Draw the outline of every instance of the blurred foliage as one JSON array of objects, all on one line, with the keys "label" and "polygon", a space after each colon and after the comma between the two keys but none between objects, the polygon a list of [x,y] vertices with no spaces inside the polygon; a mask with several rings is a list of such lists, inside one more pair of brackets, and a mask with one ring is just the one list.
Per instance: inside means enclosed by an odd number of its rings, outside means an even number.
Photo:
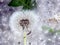
[{"label": "blurred foliage", "polygon": [[54,31],[55,30],[50,27],[46,26],[42,26],[43,31],[44,30],[49,30],[47,31],[53,33]]},{"label": "blurred foliage", "polygon": [[36,0],[11,0],[11,2],[7,5],[9,6],[18,7],[19,6],[23,6],[23,9],[34,9],[32,8],[36,7]]},{"label": "blurred foliage", "polygon": [[44,30],[48,30],[48,32],[52,33],[56,33],[60,34],[60,28],[59,30],[55,30],[48,26],[42,26],[43,31]]},{"label": "blurred foliage", "polygon": [[50,28],[52,29],[49,29],[49,32],[54,33],[54,29]]}]

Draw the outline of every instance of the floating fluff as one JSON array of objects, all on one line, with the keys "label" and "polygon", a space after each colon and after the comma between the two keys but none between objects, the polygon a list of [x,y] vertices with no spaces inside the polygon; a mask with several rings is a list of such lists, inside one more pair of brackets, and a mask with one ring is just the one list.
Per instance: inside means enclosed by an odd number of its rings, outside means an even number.
[{"label": "floating fluff", "polygon": [[26,11],[28,10],[24,11],[17,11],[12,14],[9,21],[9,25],[13,33],[14,31],[15,35],[17,32],[20,36],[20,33],[22,33],[23,29],[22,25],[23,27],[23,23],[21,24],[20,25],[21,20],[29,20],[28,27],[27,25],[28,30],[32,30],[36,29],[37,25],[38,27],[39,17],[36,13],[37,12],[31,11]]}]

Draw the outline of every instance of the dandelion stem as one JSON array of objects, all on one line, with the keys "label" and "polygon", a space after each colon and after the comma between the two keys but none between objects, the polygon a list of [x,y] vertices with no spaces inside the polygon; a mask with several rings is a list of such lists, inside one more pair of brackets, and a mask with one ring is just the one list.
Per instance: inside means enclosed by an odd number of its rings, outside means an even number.
[{"label": "dandelion stem", "polygon": [[26,32],[27,28],[25,27],[23,31],[24,31],[23,34],[24,39],[23,37],[24,45],[27,45],[27,33]]}]

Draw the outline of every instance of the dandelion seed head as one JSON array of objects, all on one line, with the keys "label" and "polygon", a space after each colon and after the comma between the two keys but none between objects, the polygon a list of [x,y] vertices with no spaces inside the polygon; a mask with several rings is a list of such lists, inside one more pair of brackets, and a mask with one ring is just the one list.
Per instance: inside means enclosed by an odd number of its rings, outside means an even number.
[{"label": "dandelion seed head", "polygon": [[23,28],[23,26],[29,27],[28,28],[28,30],[34,30],[36,27],[39,21],[39,16],[33,11],[18,11],[14,12],[11,16],[9,21],[9,25],[12,31],[16,33],[18,33],[22,32]]}]

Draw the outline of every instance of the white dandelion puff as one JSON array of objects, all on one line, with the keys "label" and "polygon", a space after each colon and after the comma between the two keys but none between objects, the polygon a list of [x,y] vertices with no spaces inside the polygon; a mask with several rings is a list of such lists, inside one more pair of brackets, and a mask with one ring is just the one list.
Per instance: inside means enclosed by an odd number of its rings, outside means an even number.
[{"label": "white dandelion puff", "polygon": [[36,27],[38,24],[39,20],[39,16],[33,11],[17,11],[15,12],[14,12],[10,18],[9,25],[12,31],[16,33],[14,34],[19,33],[20,34],[22,32],[23,28],[21,27],[24,25],[19,23],[23,20],[28,20],[29,22],[28,21],[29,26],[28,24],[28,30],[32,30],[36,29]]}]

